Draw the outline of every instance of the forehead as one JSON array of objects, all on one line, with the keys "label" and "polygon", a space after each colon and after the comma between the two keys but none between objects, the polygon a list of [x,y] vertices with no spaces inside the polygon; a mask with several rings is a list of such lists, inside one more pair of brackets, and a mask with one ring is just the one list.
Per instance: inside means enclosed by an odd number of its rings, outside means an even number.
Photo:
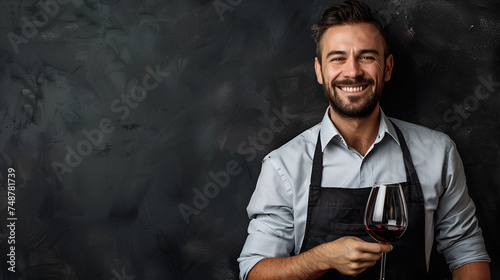
[{"label": "forehead", "polygon": [[337,25],[331,27],[324,33],[320,43],[321,45],[322,55],[334,50],[344,51],[362,49],[377,49],[381,53],[383,53],[384,47],[384,39],[383,37],[375,26],[369,23],[359,23],[355,24]]}]

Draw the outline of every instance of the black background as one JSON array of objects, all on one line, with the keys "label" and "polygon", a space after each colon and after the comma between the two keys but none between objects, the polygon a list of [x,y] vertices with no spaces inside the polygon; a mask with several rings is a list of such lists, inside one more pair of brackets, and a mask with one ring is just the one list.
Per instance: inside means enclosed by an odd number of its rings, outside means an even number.
[{"label": "black background", "polygon": [[[325,7],[339,2],[330,1],[222,0],[123,1],[69,0],[14,1],[2,0],[0,6],[0,172],[1,186],[0,239],[2,279],[237,279],[238,269],[236,261],[245,239],[248,222],[245,209],[255,185],[263,156],[301,132],[319,122],[327,106],[313,69],[315,46],[310,36],[310,28]],[[466,170],[469,192],[477,205],[477,213],[492,261],[493,279],[500,279],[498,258],[500,246],[497,236],[500,194],[499,106],[500,99],[500,6],[496,1],[369,1],[384,24],[389,25],[389,36],[395,64],[392,80],[386,86],[381,104],[386,114],[446,132],[456,142]],[[9,166],[16,171],[15,209],[16,273],[8,272],[7,183]],[[150,87],[135,100],[125,103],[135,85],[143,85],[145,77]],[[44,4],[56,12],[44,12]],[[156,80],[150,71],[157,71]]]}]

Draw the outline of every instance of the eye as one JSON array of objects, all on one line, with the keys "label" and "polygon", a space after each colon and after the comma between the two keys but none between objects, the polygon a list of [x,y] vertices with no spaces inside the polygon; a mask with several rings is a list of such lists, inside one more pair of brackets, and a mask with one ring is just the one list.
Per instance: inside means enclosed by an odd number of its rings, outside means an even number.
[{"label": "eye", "polygon": [[344,60],[344,58],[340,57],[335,57],[331,59],[331,62],[340,62]]},{"label": "eye", "polygon": [[362,58],[361,56],[361,60],[366,61],[375,60],[375,57],[371,56],[363,56]]}]

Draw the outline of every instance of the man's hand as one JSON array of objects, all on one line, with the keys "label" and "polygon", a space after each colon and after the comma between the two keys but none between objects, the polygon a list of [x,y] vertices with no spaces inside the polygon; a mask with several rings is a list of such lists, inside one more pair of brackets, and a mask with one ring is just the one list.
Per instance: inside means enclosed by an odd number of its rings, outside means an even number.
[{"label": "man's hand", "polygon": [[325,268],[328,269],[332,268],[345,275],[356,276],[365,270],[369,267],[374,265],[381,257],[381,252],[388,252],[392,250],[392,245],[388,245],[366,242],[357,237],[351,237],[343,237],[331,242],[323,244],[313,249],[318,256],[322,258],[325,264]]},{"label": "man's hand", "polygon": [[366,242],[356,237],[343,237],[334,241],[320,245],[296,256],[281,258],[272,258],[264,259],[255,265],[248,275],[248,280],[255,279],[263,280],[268,279],[285,279],[289,280],[296,279],[317,279],[329,270],[334,269],[343,274],[353,276],[360,274],[369,267],[374,265],[381,256],[381,252],[388,252],[392,250],[392,245],[386,245],[375,243]]}]

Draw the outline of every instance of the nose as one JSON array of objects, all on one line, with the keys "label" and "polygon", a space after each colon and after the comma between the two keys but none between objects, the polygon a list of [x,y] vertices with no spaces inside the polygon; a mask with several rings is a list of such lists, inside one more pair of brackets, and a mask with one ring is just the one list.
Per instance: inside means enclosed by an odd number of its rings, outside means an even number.
[{"label": "nose", "polygon": [[345,69],[344,67],[343,75],[347,78],[355,78],[363,75],[363,72],[358,61],[355,59],[349,59],[345,64]]}]

